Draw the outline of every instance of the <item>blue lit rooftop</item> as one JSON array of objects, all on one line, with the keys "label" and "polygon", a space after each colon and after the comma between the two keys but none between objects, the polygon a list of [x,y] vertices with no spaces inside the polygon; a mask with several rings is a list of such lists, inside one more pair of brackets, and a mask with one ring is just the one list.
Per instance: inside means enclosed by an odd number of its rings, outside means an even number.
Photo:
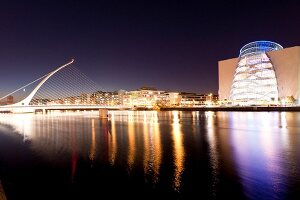
[{"label": "blue lit rooftop", "polygon": [[251,42],[243,46],[240,50],[240,55],[238,56],[245,56],[251,54],[261,53],[271,51],[280,50],[284,48],[279,44],[271,41],[260,40],[262,41],[257,41]]}]

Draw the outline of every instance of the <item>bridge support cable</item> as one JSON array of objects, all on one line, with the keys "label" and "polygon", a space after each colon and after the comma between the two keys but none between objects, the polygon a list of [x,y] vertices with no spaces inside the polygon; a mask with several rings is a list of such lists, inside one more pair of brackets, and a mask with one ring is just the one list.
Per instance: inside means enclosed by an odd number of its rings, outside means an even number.
[{"label": "bridge support cable", "polygon": [[96,104],[100,93],[105,91],[96,83],[74,66],[73,62],[74,60],[61,66],[55,70],[39,78],[4,96],[0,100],[13,96],[14,102],[18,102],[11,105],[12,106],[25,106],[32,105],[30,106],[41,105],[54,105],[67,104],[71,105],[80,104]]},{"label": "bridge support cable", "polygon": [[20,91],[25,89],[30,86],[42,79],[46,77],[47,76],[49,75],[47,74],[43,76],[23,86],[17,89],[12,92],[11,92],[8,94],[0,98],[0,101],[8,97],[9,96],[10,96]]},{"label": "bridge support cable", "polygon": [[95,98],[94,98],[97,92],[103,91],[95,82],[90,79],[78,69],[74,66],[62,69],[59,73],[54,75],[44,84],[36,94],[30,103],[30,105],[63,104],[95,104],[96,102]]}]

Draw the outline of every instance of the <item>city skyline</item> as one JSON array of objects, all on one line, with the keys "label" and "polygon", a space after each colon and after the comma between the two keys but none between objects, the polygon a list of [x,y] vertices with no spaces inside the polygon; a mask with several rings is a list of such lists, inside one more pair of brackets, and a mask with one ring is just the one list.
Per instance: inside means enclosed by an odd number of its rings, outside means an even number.
[{"label": "city skyline", "polygon": [[1,0],[0,6],[0,200],[39,199],[99,199],[103,198],[146,199],[196,199],[300,199],[300,147],[300,33],[299,20],[300,0],[105,0]]},{"label": "city skyline", "polygon": [[88,3],[81,1],[56,1],[42,2],[33,1],[25,2],[12,1],[5,3],[1,3],[0,12],[2,26],[0,51],[1,55],[0,63],[1,69],[0,94],[5,94],[43,75],[74,58],[76,67],[107,91],[112,91],[120,89],[132,90],[145,86],[150,86],[169,91],[181,91],[201,93],[218,93],[218,60],[236,57],[240,47],[251,41],[260,40],[269,40],[280,43],[284,48],[299,45],[300,41],[299,35],[300,29],[295,25],[300,18],[296,11],[300,8],[300,4],[295,1],[283,1],[279,2],[267,1],[256,1],[246,2],[232,1],[221,2],[167,1],[160,2],[150,1],[133,1],[129,2],[107,1],[92,1]]}]

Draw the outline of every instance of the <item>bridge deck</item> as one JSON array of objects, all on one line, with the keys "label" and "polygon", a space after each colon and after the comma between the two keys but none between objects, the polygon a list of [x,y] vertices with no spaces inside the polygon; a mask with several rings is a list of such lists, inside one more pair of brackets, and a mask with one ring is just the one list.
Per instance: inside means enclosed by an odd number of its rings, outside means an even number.
[{"label": "bridge deck", "polygon": [[129,107],[117,106],[109,106],[89,105],[46,105],[44,106],[0,106],[0,112],[5,113],[33,113],[39,111],[61,110],[97,110],[101,109],[116,110],[124,110],[129,109]]}]

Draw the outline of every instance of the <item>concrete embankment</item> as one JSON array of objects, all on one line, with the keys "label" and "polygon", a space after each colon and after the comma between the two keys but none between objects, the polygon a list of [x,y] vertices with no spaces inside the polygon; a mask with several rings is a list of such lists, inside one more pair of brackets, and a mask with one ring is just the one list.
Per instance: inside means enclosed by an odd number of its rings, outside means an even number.
[{"label": "concrete embankment", "polygon": [[270,111],[278,111],[282,112],[287,111],[293,111],[297,112],[300,111],[300,106],[290,107],[262,107],[260,106],[256,107],[252,106],[254,107],[196,107],[176,108],[178,107],[170,108],[162,108],[159,110],[166,111],[170,111],[174,110],[183,111],[241,111],[250,112],[265,111],[263,112]]}]

